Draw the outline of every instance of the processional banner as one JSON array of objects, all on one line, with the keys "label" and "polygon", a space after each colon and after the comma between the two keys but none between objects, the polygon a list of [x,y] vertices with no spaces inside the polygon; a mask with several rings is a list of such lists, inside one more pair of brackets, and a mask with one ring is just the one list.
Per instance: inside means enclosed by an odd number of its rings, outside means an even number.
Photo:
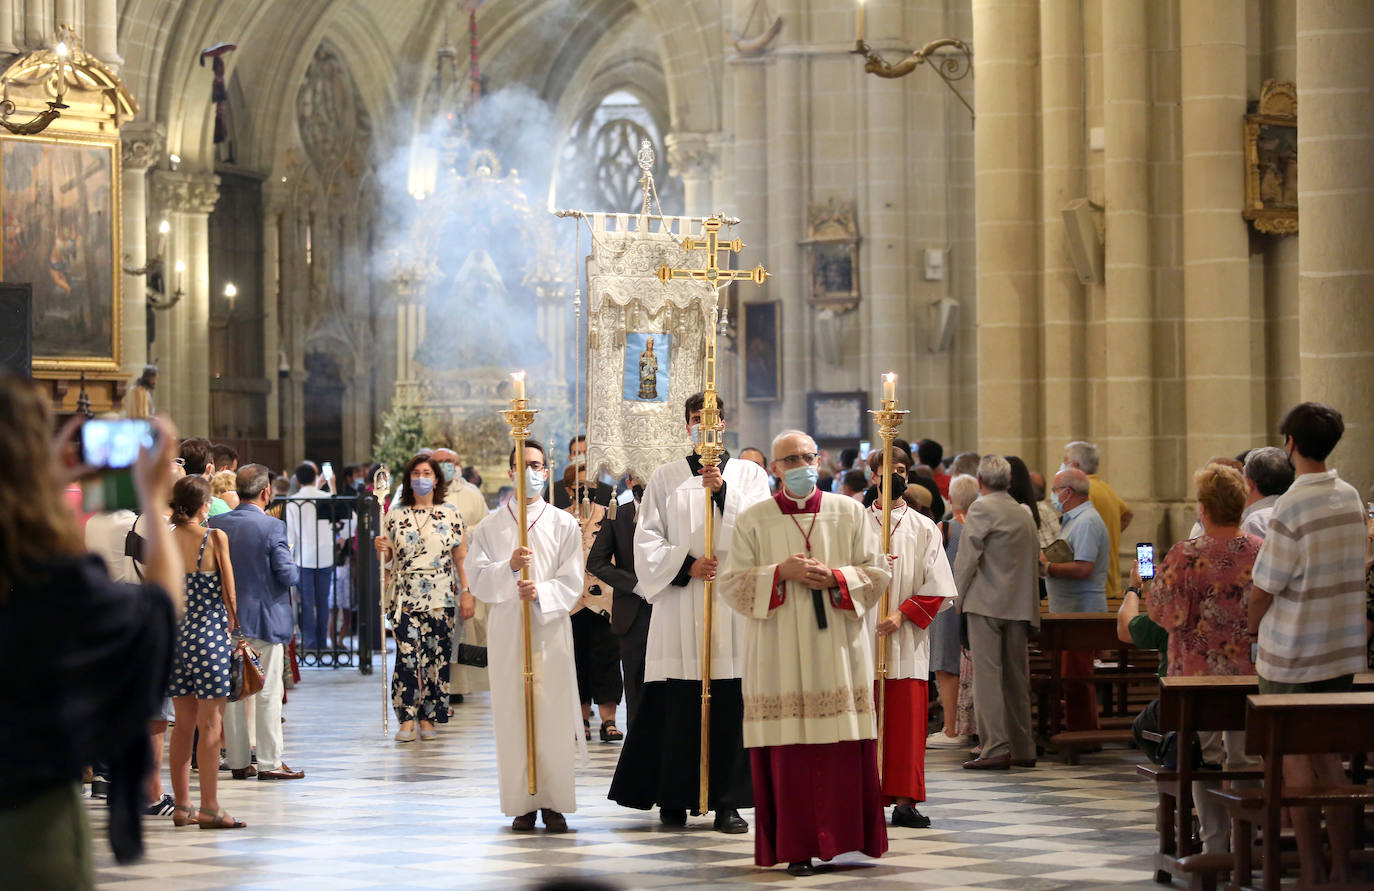
[{"label": "processional banner", "polygon": [[704,263],[705,249],[685,250],[683,239],[698,235],[699,219],[621,214],[587,214],[592,232],[592,251],[588,261],[588,383],[587,402],[588,466],[594,473],[607,472],[618,478],[630,472],[644,480],[659,465],[682,457],[690,447],[682,406],[687,398],[703,389],[706,322],[702,306],[708,290],[699,282],[676,280],[662,282],[656,273],[663,265],[675,268]]}]

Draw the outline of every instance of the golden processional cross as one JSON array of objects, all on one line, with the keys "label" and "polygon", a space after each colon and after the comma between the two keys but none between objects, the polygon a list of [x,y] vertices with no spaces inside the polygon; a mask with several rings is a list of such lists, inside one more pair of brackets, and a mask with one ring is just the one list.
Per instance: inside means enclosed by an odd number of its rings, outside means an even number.
[{"label": "golden processional cross", "polygon": [[[724,221],[718,213],[703,222],[707,240],[703,243],[689,236],[682,241],[682,247],[689,252],[701,248],[706,250],[706,266],[702,269],[674,269],[665,265],[658,270],[658,277],[665,284],[676,279],[687,279],[701,282],[711,288],[706,310],[704,399],[699,428],[700,436],[696,449],[703,466],[717,466],[724,449],[721,439],[722,427],[716,385],[716,340],[719,323],[719,291],[736,281],[750,281],[761,286],[769,275],[761,264],[752,270],[720,269],[720,253],[727,251],[738,254],[745,246],[739,238],[723,243],[718,236]],[[709,578],[704,581],[703,626],[700,666],[702,683],[698,813],[709,812],[710,714],[711,653],[712,649],[714,580]],[[705,505],[705,559],[715,559],[713,493],[704,487]]]}]

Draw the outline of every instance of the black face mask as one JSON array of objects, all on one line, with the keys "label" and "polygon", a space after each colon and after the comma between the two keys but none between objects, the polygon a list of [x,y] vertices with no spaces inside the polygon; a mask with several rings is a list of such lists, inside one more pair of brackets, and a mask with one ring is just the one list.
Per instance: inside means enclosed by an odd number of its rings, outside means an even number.
[{"label": "black face mask", "polygon": [[644,486],[640,484],[636,484],[630,487],[634,498],[637,502],[643,499]]},{"label": "black face mask", "polygon": [[[891,493],[894,505],[900,500],[908,485],[907,479],[900,474],[892,473],[892,489]],[[876,483],[866,490],[863,502],[866,508],[880,501],[881,497],[880,485]]]}]

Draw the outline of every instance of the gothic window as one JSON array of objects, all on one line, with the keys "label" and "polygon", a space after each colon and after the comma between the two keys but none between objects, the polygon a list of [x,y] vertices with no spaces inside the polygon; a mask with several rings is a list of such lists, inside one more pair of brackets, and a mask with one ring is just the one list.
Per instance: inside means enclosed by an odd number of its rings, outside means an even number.
[{"label": "gothic window", "polygon": [[627,90],[617,90],[608,94],[583,114],[574,127],[560,160],[560,195],[574,195],[595,208],[633,213],[640,208],[640,170],[635,160],[642,140],[649,140],[656,157],[654,175],[659,201],[665,214],[681,213],[682,207],[681,184],[668,173],[662,126],[638,96]]}]

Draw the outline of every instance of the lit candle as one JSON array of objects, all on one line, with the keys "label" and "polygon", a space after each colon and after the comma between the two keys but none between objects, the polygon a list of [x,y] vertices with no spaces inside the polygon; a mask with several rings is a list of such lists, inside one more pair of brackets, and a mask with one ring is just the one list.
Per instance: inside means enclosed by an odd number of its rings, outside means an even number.
[{"label": "lit candle", "polygon": [[158,228],[159,238],[157,256],[160,258],[165,256],[169,233],[170,233],[170,225],[168,221],[164,219],[160,223]]},{"label": "lit candle", "polygon": [[863,43],[865,36],[865,0],[858,0],[857,19],[857,42]]},{"label": "lit candle", "polygon": [[895,402],[895,385],[896,377],[895,373],[890,372],[884,375],[883,382],[883,398],[884,402]]},{"label": "lit candle", "polygon": [[516,400],[524,401],[526,399],[525,380],[525,371],[518,371],[511,374],[514,390]]},{"label": "lit candle", "polygon": [[186,268],[184,261],[177,260],[174,267],[176,275],[174,283],[177,291],[181,291],[183,282],[183,276]]}]

